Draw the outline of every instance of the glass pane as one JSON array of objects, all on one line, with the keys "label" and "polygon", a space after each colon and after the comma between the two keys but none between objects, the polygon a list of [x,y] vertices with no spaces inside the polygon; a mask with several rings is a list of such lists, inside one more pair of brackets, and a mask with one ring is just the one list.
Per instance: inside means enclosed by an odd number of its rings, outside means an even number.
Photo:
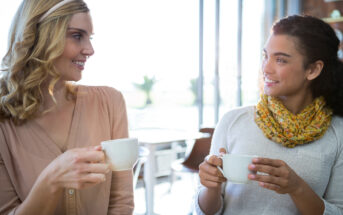
[{"label": "glass pane", "polygon": [[[241,76],[242,84],[242,105],[252,105],[257,103],[259,97],[258,80],[258,76],[260,69],[261,50],[263,41],[263,21],[264,5],[260,1],[246,0],[243,1],[242,48],[242,72]],[[220,58],[219,63],[221,100],[220,113],[221,116],[231,109],[237,106],[237,52],[238,16],[238,1],[221,1],[220,22]]]},{"label": "glass pane", "polygon": [[[95,85],[106,85],[114,87],[123,92],[128,108],[128,113],[131,129],[142,127],[167,127],[191,129],[197,129],[198,123],[198,110],[195,104],[195,94],[190,83],[198,77],[199,13],[199,1],[170,0],[104,0],[100,3],[95,0],[87,0],[93,19],[95,33],[93,43],[96,54],[89,59],[80,84]],[[242,97],[243,105],[254,104],[258,99],[258,74],[260,67],[260,56],[262,44],[262,37],[264,4],[258,1],[250,0],[244,0],[243,5],[242,71]],[[238,6],[237,1],[221,1],[220,20],[220,55],[219,62],[221,102],[220,115],[224,114],[228,110],[236,106],[237,96],[237,12]],[[204,125],[214,126],[214,90],[215,48],[215,1],[204,0],[204,9]],[[0,7],[0,25],[4,33],[0,34],[0,41],[6,41],[11,20],[21,0],[13,0],[6,3],[6,7]],[[154,78],[155,82],[150,93],[152,104],[146,105],[146,94],[134,84],[143,84],[144,76]],[[2,58],[6,52],[5,45],[0,45],[0,52]]]},{"label": "glass pane", "polygon": [[[198,115],[197,108],[194,104],[195,96],[191,89],[191,80],[196,78],[198,74],[198,1],[168,0],[143,0],[107,1],[103,5],[94,0],[89,0],[88,3],[92,11],[95,31],[94,40],[95,55],[90,60],[87,70],[81,83],[87,84],[112,86],[122,91],[127,103],[130,129],[145,127],[168,127],[190,129],[197,129],[198,123]],[[139,86],[144,88],[144,77],[146,76],[146,83],[150,80],[155,80],[150,93],[151,97],[151,104],[146,104],[147,95]],[[149,86],[145,85],[147,91]]]}]

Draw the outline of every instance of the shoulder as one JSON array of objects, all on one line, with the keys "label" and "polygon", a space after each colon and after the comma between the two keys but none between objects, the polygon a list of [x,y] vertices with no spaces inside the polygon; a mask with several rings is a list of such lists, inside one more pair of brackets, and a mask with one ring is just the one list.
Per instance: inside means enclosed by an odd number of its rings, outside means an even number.
[{"label": "shoulder", "polygon": [[331,123],[331,127],[339,142],[341,142],[341,145],[343,145],[343,117],[338,116],[334,116],[332,119]]},{"label": "shoulder", "polygon": [[238,107],[231,110],[226,113],[221,119],[217,125],[214,132],[211,146],[211,150],[210,150],[212,154],[216,154],[219,152],[219,148],[226,148],[228,151],[228,141],[229,133],[231,137],[234,132],[235,135],[239,134],[242,131],[246,131],[254,122],[254,106],[246,106],[242,107]]},{"label": "shoulder", "polygon": [[238,107],[231,110],[226,113],[222,118],[220,123],[223,124],[232,124],[238,121],[239,120],[248,120],[253,119],[254,113],[254,106],[246,106],[242,107]]},{"label": "shoulder", "polygon": [[118,90],[112,87],[104,86],[93,86],[79,85],[78,88],[78,94],[77,92],[78,97],[90,99],[95,100],[99,100],[109,102],[122,102],[124,99],[122,93]]},{"label": "shoulder", "polygon": [[333,116],[332,121],[332,123],[331,123],[334,128],[343,129],[343,117],[339,116]]},{"label": "shoulder", "polygon": [[[336,115],[334,116],[333,116],[329,130],[330,129],[332,129],[332,132],[329,133],[332,134],[331,138],[334,138],[334,142],[338,143],[337,144],[337,149],[340,154],[342,154],[341,157],[343,159],[343,122],[343,117],[341,117]],[[324,136],[323,138],[330,138],[328,137]]]},{"label": "shoulder", "polygon": [[231,129],[241,129],[241,127],[245,127],[254,122],[254,106],[246,106],[242,107],[238,107],[231,110],[226,113],[221,119],[217,125],[215,131],[217,131],[217,133],[226,133]]},{"label": "shoulder", "polygon": [[90,95],[96,95],[113,96],[120,96],[122,95],[120,91],[112,87],[106,86],[93,86],[79,85],[78,88],[79,93],[87,93],[88,97]]},{"label": "shoulder", "polygon": [[343,117],[337,116],[333,116],[331,123],[331,126],[330,126],[337,137],[342,143],[343,145],[343,132],[342,134],[343,128]]}]

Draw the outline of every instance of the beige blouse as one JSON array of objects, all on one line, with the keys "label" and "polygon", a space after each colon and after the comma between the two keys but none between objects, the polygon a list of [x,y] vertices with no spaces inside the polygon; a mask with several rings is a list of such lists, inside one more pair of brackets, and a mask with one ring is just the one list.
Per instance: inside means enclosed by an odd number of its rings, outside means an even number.
[{"label": "beige blouse", "polygon": [[[30,121],[20,126],[15,126],[10,120],[0,123],[0,214],[15,214],[15,209],[28,195],[36,179],[41,172],[50,162],[63,153],[44,130],[35,121]],[[124,138],[128,136],[128,127],[125,103],[122,94],[118,91],[112,88],[106,87],[101,87],[79,86],[77,96],[76,103],[68,140],[68,149],[99,145],[101,141],[112,139]],[[106,181],[93,187],[79,190],[69,189],[65,190],[63,198],[61,198],[54,215],[65,214],[71,215],[78,214],[86,215],[125,214],[132,214],[134,206],[133,199],[132,171],[122,171],[120,172],[111,172],[107,174]]]}]

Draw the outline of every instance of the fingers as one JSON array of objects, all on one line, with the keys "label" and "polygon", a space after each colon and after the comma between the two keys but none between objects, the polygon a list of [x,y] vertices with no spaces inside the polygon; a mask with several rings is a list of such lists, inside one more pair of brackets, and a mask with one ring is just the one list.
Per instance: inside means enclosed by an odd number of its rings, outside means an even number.
[{"label": "fingers", "polygon": [[287,179],[281,177],[277,177],[272,175],[267,175],[253,174],[249,174],[248,177],[249,179],[257,181],[262,182],[268,183],[280,186],[282,186],[282,187],[287,185]]},{"label": "fingers", "polygon": [[78,172],[83,173],[100,173],[105,174],[111,171],[110,170],[109,164],[105,163],[83,163],[76,168],[78,168]]},{"label": "fingers", "polygon": [[103,182],[106,178],[105,175],[110,172],[109,164],[105,163],[105,156],[98,146],[97,147],[93,147],[83,148],[78,148],[67,151],[60,156],[51,165],[53,170],[52,172],[54,180],[60,187],[67,188],[65,187],[71,188],[80,189]]},{"label": "fingers", "polygon": [[201,170],[199,170],[199,177],[209,181],[218,182],[225,182],[226,180],[223,176],[221,172],[215,167],[210,166],[212,167],[201,167]]},{"label": "fingers", "polygon": [[200,183],[204,186],[208,188],[217,188],[221,187],[221,184],[226,181],[226,179],[222,177],[218,176],[206,175],[206,176],[204,175],[200,176],[199,174],[200,179]]},{"label": "fingers", "polygon": [[100,163],[84,163],[82,164],[74,165],[73,169],[72,170],[67,172],[62,176],[61,177],[60,182],[64,188],[65,187],[79,189],[83,189],[86,187],[100,183],[105,181],[106,179],[106,174],[110,172],[110,169],[108,164]]},{"label": "fingers", "polygon": [[217,176],[221,176],[222,175],[220,171],[218,169],[216,165],[212,165],[212,164],[205,160],[204,162],[199,165],[199,175],[200,173],[200,172],[205,173],[211,175]]},{"label": "fingers", "polygon": [[98,183],[102,182],[106,180],[106,178],[105,174],[97,173],[87,173],[89,174],[84,174],[78,181],[82,183]]},{"label": "fingers", "polygon": [[[226,180],[221,173],[217,168],[217,166],[210,163],[216,156],[211,156],[201,164],[199,166],[199,176],[201,184],[208,188],[219,188],[223,182],[227,181]],[[210,161],[210,162],[208,161],[209,159]]]},{"label": "fingers", "polygon": [[218,182],[208,181],[201,181],[201,184],[206,187],[209,188],[219,188],[221,185],[222,184]]},{"label": "fingers", "polygon": [[280,167],[286,165],[284,161],[280,160],[266,158],[262,158],[260,157],[258,158],[254,158],[253,161],[254,164],[260,164],[267,165],[275,167]]},{"label": "fingers", "polygon": [[261,182],[259,182],[259,184],[260,186],[265,188],[271,190],[278,192],[279,192],[281,187],[277,185],[269,183]]},{"label": "fingers", "polygon": [[106,179],[106,175],[102,174],[94,173],[89,173],[87,174],[82,174],[72,178],[74,180],[70,180],[66,182],[64,182],[64,187],[78,189],[82,189],[93,186],[100,183],[104,182]]},{"label": "fingers", "polygon": [[213,166],[222,166],[222,159],[218,157],[215,155],[209,155],[205,160],[207,163]]},{"label": "fingers", "polygon": [[99,163],[105,162],[105,156],[103,152],[101,151],[94,150],[94,148],[92,149],[87,149],[89,150],[84,149],[78,150],[72,150],[67,152],[71,155],[70,156],[71,162],[75,163],[90,162],[94,163],[101,162]]},{"label": "fingers", "polygon": [[272,166],[264,165],[250,164],[248,167],[248,169],[256,173],[256,172],[260,172],[275,176],[279,177],[284,175],[283,172],[284,171],[280,168],[276,168]]},{"label": "fingers", "polygon": [[220,154],[226,154],[227,153],[225,148],[220,148],[219,151]]},{"label": "fingers", "polygon": [[97,151],[102,151],[102,146],[100,145],[98,145],[92,148]]},{"label": "fingers", "polygon": [[260,186],[267,189],[272,190],[276,192],[281,194],[294,192],[299,189],[300,185],[301,178],[283,161],[279,160],[264,158],[253,158],[253,164],[249,165],[249,170],[266,174],[248,174],[248,179],[258,181]]},{"label": "fingers", "polygon": [[221,188],[222,182],[217,182],[213,181],[203,180],[201,178],[200,183],[205,187],[211,189],[217,189]]}]

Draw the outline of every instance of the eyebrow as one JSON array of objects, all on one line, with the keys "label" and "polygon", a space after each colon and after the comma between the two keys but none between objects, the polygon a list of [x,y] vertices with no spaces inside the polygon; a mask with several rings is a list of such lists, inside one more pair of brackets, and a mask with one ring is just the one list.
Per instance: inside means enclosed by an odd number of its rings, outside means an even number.
[{"label": "eyebrow", "polygon": [[[277,56],[281,56],[279,55],[287,57],[291,57],[292,56],[283,52],[277,52],[272,55]],[[264,53],[268,53],[267,52],[264,48],[263,51]]]},{"label": "eyebrow", "polygon": [[92,35],[95,33],[92,33],[89,35],[87,31],[83,29],[72,27],[68,27],[67,30],[74,30],[79,31],[89,36]]}]

